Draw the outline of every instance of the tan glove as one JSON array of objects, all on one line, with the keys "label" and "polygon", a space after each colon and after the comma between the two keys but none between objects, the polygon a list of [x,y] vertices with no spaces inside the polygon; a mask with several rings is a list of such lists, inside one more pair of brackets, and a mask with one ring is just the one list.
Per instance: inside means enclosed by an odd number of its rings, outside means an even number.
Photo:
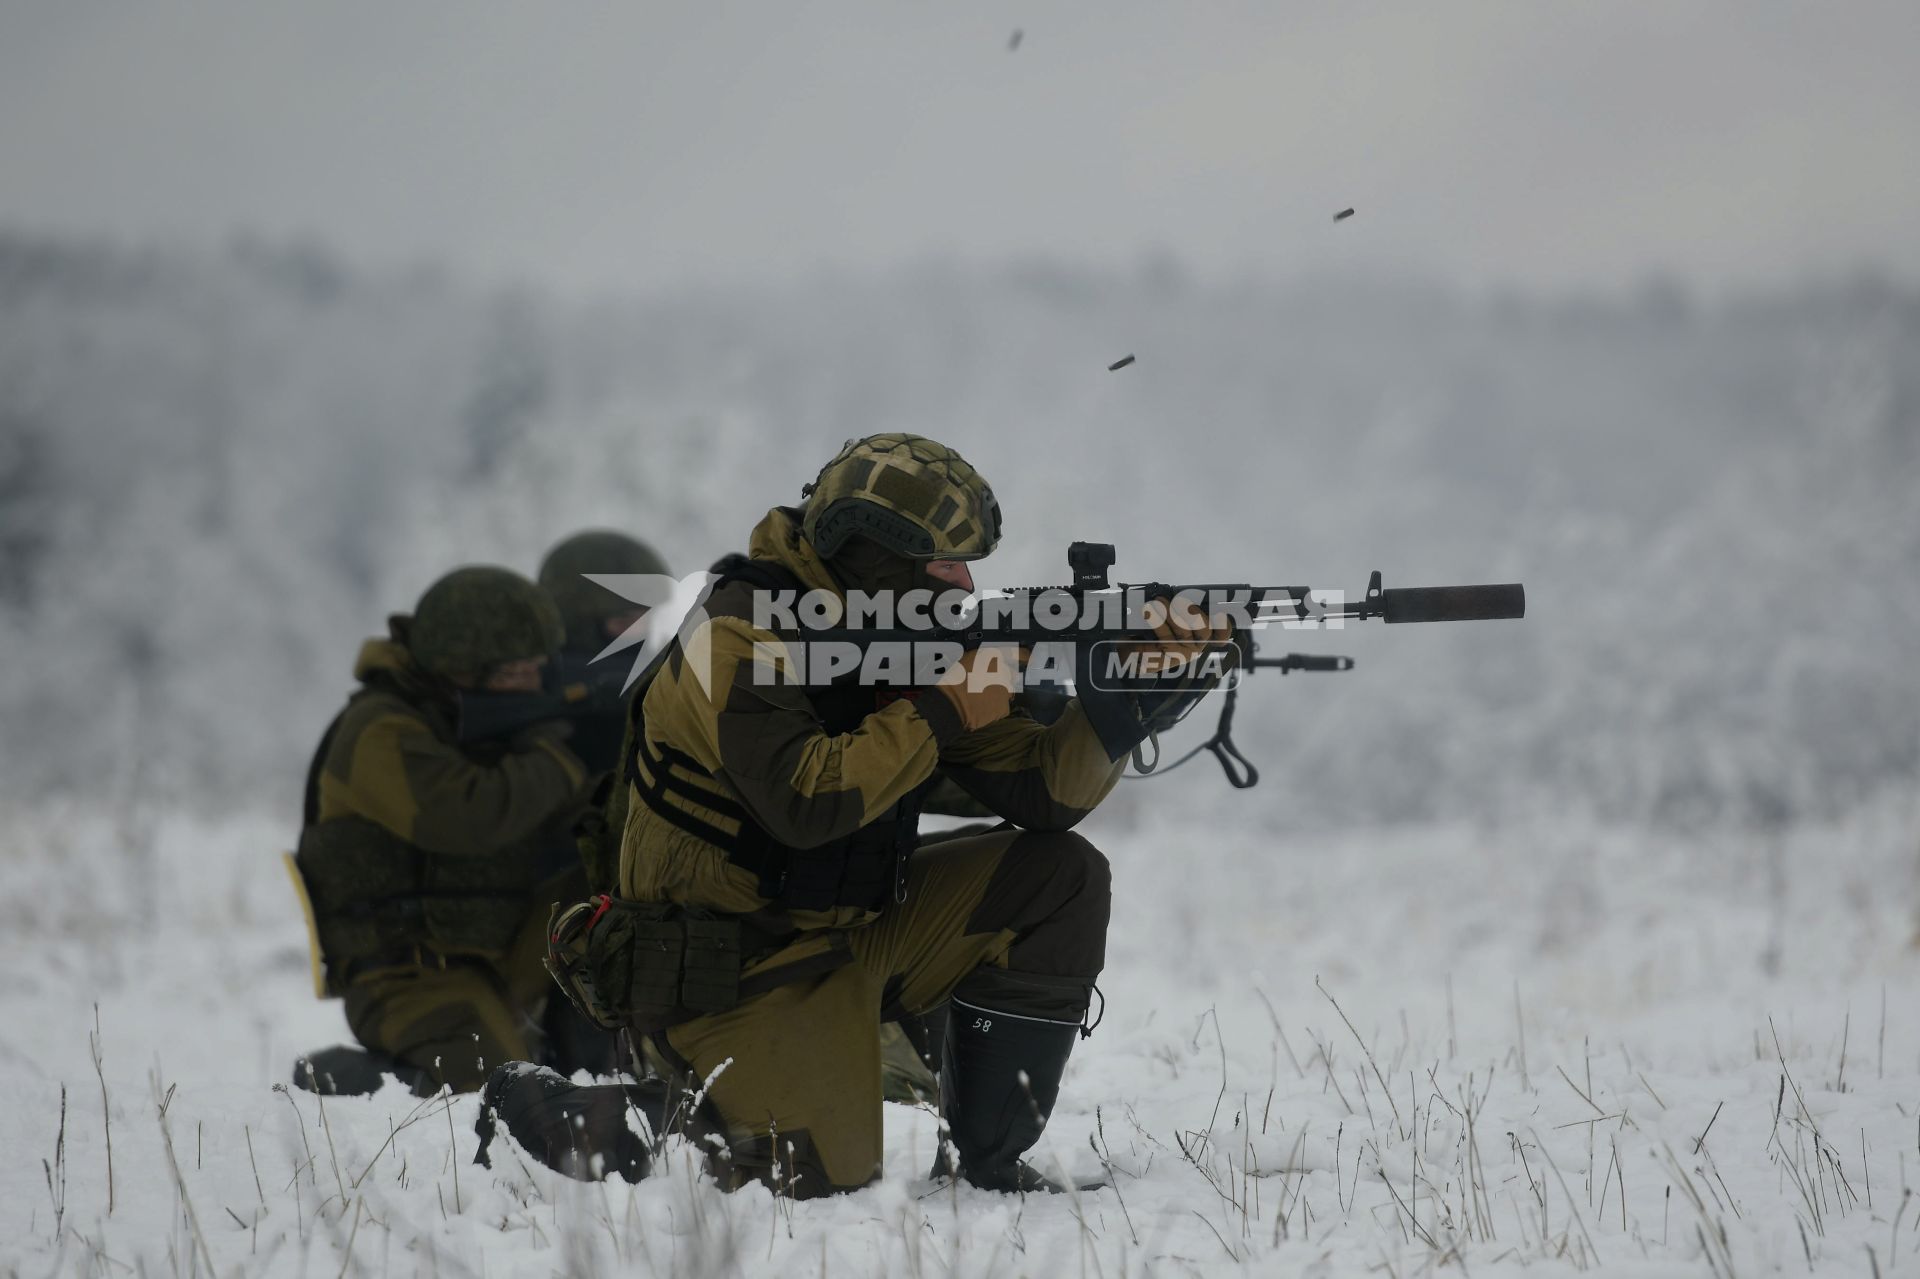
[{"label": "tan glove", "polygon": [[1159,601],[1165,608],[1165,614],[1153,628],[1156,635],[1163,642],[1152,646],[1170,655],[1177,655],[1190,662],[1212,647],[1230,642],[1233,635],[1231,620],[1223,613],[1208,617],[1202,613],[1196,601],[1176,599]]},{"label": "tan glove", "polygon": [[933,688],[952,703],[967,731],[974,731],[1007,716],[1010,710],[1010,700],[1018,674],[1018,654],[1008,649],[984,646],[966,652]]}]

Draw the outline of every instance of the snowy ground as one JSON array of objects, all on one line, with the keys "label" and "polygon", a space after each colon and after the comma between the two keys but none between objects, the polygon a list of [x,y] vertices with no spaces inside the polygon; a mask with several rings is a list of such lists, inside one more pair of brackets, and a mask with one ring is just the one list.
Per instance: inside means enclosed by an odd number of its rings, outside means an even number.
[{"label": "snowy ground", "polygon": [[1782,836],[1659,837],[1622,831],[1406,829],[1310,839],[1237,826],[1202,833],[1191,809],[1160,818],[1123,802],[1084,827],[1114,858],[1117,888],[1104,1024],[1077,1054],[1044,1149],[1077,1174],[1112,1169],[1114,1188],[1053,1201],[930,1189],[931,1116],[890,1107],[887,1176],[877,1187],[830,1203],[777,1204],[760,1189],[721,1196],[678,1161],[647,1185],[582,1187],[505,1157],[490,1171],[471,1165],[473,1101],[420,1103],[400,1092],[328,1102],[277,1088],[297,1051],[344,1037],[339,1007],[312,999],[300,926],[276,857],[289,835],[280,821],[16,812],[0,837],[0,1274],[666,1274],[893,1275],[1366,1274],[1562,1272],[1703,1274],[1920,1272],[1920,958],[1912,948],[1919,811],[1901,804]]}]

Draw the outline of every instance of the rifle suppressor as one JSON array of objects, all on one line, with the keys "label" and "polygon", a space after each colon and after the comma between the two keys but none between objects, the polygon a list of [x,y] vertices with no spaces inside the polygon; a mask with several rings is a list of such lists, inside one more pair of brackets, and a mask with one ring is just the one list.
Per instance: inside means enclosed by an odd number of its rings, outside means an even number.
[{"label": "rifle suppressor", "polygon": [[1437,587],[1393,588],[1381,591],[1380,615],[1387,624],[1516,619],[1525,616],[1525,593],[1522,583],[1507,584]]}]

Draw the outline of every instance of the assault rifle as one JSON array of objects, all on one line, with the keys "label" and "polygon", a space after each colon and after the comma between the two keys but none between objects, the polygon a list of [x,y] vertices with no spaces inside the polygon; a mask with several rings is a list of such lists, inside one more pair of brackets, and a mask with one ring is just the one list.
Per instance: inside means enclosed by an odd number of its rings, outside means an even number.
[{"label": "assault rifle", "polygon": [[[872,683],[929,684],[955,651],[990,646],[1018,649],[1025,679],[1043,687],[1072,683],[1110,758],[1116,759],[1176,721],[1232,669],[1351,670],[1352,659],[1292,654],[1277,658],[1257,657],[1251,633],[1275,623],[1289,629],[1313,629],[1353,621],[1378,620],[1391,624],[1524,618],[1525,596],[1522,584],[1385,588],[1377,570],[1358,599],[1302,586],[1259,586],[1242,583],[1111,583],[1108,575],[1117,558],[1112,544],[1073,542],[1067,555],[1072,581],[1062,586],[1016,588],[927,606],[903,599],[898,617],[854,595],[844,602],[848,615],[830,626],[809,626],[803,617],[774,627],[799,634],[798,670],[782,668],[783,678],[804,684],[829,684],[857,670]],[[1171,611],[1190,609],[1205,617],[1224,613],[1234,624],[1237,639],[1194,658],[1172,658],[1161,649],[1154,628]],[[1230,742],[1234,688],[1229,684],[1216,737],[1201,748],[1213,750],[1235,787],[1252,786],[1259,775]],[[794,592],[772,592],[774,608],[795,606]],[[892,660],[871,664],[875,652],[884,652]]]},{"label": "assault rifle", "polygon": [[463,691],[456,695],[456,740],[464,744],[487,739],[506,738],[534,724],[559,719],[589,718],[619,714],[625,703],[623,687],[627,672],[625,664],[613,661],[593,666],[583,654],[563,653],[548,665],[541,692],[507,692]]}]

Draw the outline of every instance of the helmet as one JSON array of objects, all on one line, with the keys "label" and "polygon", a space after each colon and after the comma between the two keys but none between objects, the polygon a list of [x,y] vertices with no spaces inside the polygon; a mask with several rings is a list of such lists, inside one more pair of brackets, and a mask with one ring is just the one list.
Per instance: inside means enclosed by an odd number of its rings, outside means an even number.
[{"label": "helmet", "polygon": [[1001,536],[999,505],[984,478],[956,452],[938,442],[911,434],[891,433],[848,442],[804,489],[803,533],[819,554],[831,559],[855,533],[906,559],[919,561],[941,559],[974,560],[990,554]]},{"label": "helmet", "polygon": [[635,611],[635,603],[588,579],[585,574],[671,574],[666,562],[649,546],[624,534],[609,530],[592,530],[575,533],[550,549],[538,570],[538,582],[558,607],[569,647],[599,649],[607,642],[603,630],[606,619]]},{"label": "helmet", "polygon": [[537,585],[509,569],[493,566],[467,566],[451,572],[431,585],[416,605],[406,644],[418,666],[440,676],[473,676],[498,663],[549,655],[559,648],[564,633],[559,613],[551,599]]}]

